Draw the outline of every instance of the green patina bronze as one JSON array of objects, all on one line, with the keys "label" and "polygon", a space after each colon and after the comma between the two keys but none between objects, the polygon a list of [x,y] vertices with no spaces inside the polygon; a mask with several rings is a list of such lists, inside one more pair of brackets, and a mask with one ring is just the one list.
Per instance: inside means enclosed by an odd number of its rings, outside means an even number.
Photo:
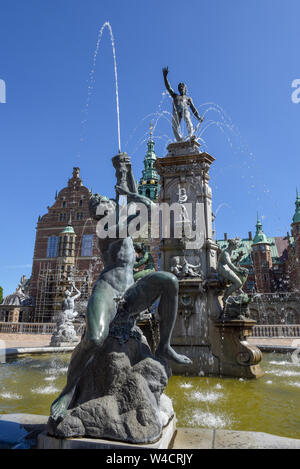
[{"label": "green patina bronze", "polygon": [[233,251],[238,248],[240,240],[238,239],[230,239],[228,242],[228,246],[220,253],[217,266],[217,271],[221,280],[227,285],[223,297],[224,308],[223,312],[223,316],[225,315],[230,318],[239,317],[240,319],[244,319],[248,312],[248,304],[250,300],[247,294],[243,292],[242,288],[246,281],[248,276],[248,269],[244,268],[239,265],[239,259],[234,263],[231,258]]},{"label": "green patina bronze", "polygon": [[[133,276],[135,282],[139,280],[149,274],[156,271],[153,257],[150,252],[149,253],[143,243],[134,243],[135,252],[142,255],[136,259],[136,263],[134,265],[134,272]],[[139,268],[143,266],[143,270]]]}]

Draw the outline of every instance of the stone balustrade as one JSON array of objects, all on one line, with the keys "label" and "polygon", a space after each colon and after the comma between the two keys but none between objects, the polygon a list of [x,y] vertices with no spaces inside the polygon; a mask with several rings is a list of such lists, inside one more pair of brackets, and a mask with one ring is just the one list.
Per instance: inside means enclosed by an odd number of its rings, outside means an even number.
[{"label": "stone balustrade", "polygon": [[[10,322],[0,322],[0,333],[13,333],[36,334],[53,334],[56,327],[56,323],[24,323],[14,322],[16,323]],[[75,324],[75,329],[78,335],[80,335],[83,333],[83,329],[82,324]]]},{"label": "stone balustrade", "polygon": [[[37,334],[51,334],[55,331],[56,325],[55,323],[22,323],[0,322],[0,333],[14,333]],[[275,325],[257,325],[253,327],[253,337],[300,337],[300,324],[296,325],[280,324]],[[84,332],[84,324],[75,324],[74,326],[76,331],[79,336]]]},{"label": "stone balustrade", "polygon": [[253,337],[267,337],[274,338],[279,337],[277,338],[288,337],[300,337],[300,325],[276,324],[278,325],[257,325],[253,327]]}]

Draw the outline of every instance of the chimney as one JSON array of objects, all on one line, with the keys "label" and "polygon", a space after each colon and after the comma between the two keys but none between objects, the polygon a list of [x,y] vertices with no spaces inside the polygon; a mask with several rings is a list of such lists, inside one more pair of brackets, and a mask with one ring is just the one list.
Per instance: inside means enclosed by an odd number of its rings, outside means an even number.
[{"label": "chimney", "polygon": [[250,231],[248,232],[249,240],[252,241],[252,232]]},{"label": "chimney", "polygon": [[227,240],[227,233],[224,233],[224,240]]}]

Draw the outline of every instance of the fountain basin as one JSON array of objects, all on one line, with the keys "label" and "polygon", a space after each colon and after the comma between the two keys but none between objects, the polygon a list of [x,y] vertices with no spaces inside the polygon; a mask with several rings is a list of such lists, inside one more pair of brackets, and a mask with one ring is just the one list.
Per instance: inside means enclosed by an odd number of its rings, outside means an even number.
[{"label": "fountain basin", "polygon": [[[177,419],[177,427],[227,430],[264,432],[291,438],[300,438],[300,416],[299,412],[300,404],[300,364],[292,362],[290,354],[269,353],[263,354],[262,367],[265,374],[260,380],[248,380],[228,378],[210,377],[199,376],[195,377],[173,376],[170,380],[165,392],[172,400]],[[8,358],[7,363],[0,365],[0,414],[21,413],[27,413],[39,415],[49,415],[50,405],[65,384],[67,370],[70,354],[61,354],[38,355],[15,358]]]}]

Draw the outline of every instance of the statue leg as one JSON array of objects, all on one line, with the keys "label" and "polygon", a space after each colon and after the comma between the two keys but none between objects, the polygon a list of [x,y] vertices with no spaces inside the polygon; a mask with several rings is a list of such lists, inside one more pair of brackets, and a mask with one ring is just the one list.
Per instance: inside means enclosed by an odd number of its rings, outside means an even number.
[{"label": "statue leg", "polygon": [[150,307],[158,297],[159,299],[158,311],[160,319],[160,340],[155,355],[159,358],[170,360],[183,364],[191,363],[190,359],[183,355],[177,354],[170,344],[172,333],[174,327],[177,314],[178,300],[178,280],[174,275],[168,272],[155,272],[142,278],[134,285],[127,290],[124,296],[126,301],[125,308],[129,313],[138,313]]},{"label": "statue leg", "polygon": [[178,115],[179,114],[175,111],[173,112],[172,121],[172,128],[176,141],[179,142],[183,140],[180,134],[180,124],[182,116]]},{"label": "statue leg", "polygon": [[193,125],[191,119],[190,114],[187,110],[184,114],[184,118],[186,125],[189,137],[191,138],[194,132]]},{"label": "statue leg", "polygon": [[110,323],[116,313],[116,304],[114,299],[117,295],[115,290],[106,282],[102,282],[97,285],[96,283],[88,304],[86,322],[86,331],[81,341],[75,349],[72,355],[68,370],[66,386],[56,400],[52,403],[50,415],[55,420],[64,417],[73,397],[78,383],[83,372],[93,358],[96,349],[102,346],[108,334]]},{"label": "statue leg", "polygon": [[235,273],[231,271],[232,272],[228,272],[226,278],[228,280],[232,283],[226,290],[224,294],[223,298],[224,302],[234,291],[241,289],[242,285],[243,285],[241,280],[240,279]]}]

